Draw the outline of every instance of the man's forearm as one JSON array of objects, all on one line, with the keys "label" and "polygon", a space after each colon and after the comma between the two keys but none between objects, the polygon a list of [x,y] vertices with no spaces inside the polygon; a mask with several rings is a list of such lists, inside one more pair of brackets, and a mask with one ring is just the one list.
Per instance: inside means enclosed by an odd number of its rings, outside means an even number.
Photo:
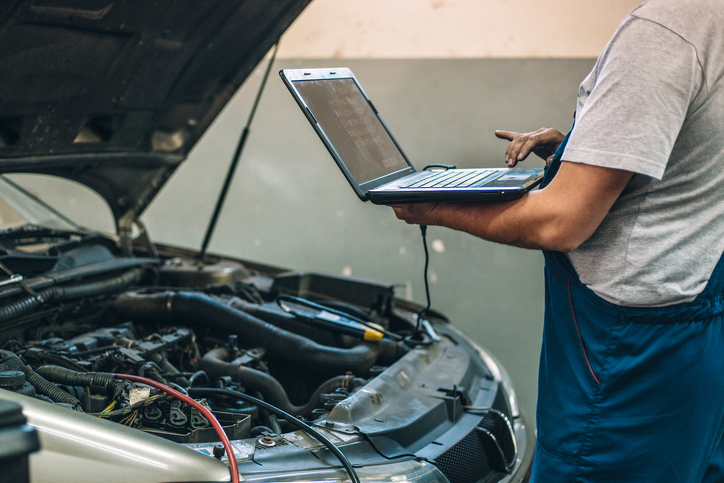
[{"label": "man's forearm", "polygon": [[568,252],[576,248],[592,235],[632,176],[631,172],[573,163],[563,163],[553,182],[543,190],[529,193],[517,200],[499,203],[443,203],[435,205],[410,205],[395,207],[396,215],[409,223],[438,225],[466,232],[491,241],[526,248],[551,250]]},{"label": "man's forearm", "polygon": [[478,237],[491,241],[523,248],[568,251],[573,248],[565,245],[566,240],[556,235],[562,231],[556,230],[554,220],[537,198],[542,193],[534,191],[515,201],[491,203],[440,203],[431,210],[427,223],[466,232]]}]

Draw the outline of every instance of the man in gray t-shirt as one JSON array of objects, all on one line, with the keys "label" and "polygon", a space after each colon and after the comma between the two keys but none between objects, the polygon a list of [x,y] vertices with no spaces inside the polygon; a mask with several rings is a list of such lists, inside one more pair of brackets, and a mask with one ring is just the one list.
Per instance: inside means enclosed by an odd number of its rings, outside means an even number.
[{"label": "man in gray t-shirt", "polygon": [[497,136],[512,141],[505,155],[509,167],[526,158],[530,152],[555,151],[553,179],[546,187],[515,201],[502,203],[405,205],[394,207],[397,216],[409,223],[446,226],[497,242],[544,251],[546,258],[546,314],[541,361],[537,418],[538,434],[533,481],[724,481],[724,376],[724,150],[724,3],[720,0],[651,0],[638,7],[623,21],[579,90],[575,126],[567,138],[554,128],[528,133],[496,132]]}]

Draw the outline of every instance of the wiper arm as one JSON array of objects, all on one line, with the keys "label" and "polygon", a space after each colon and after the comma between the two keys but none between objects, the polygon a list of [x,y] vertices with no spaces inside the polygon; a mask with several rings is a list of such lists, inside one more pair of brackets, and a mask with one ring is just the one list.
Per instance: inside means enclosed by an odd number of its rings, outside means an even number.
[{"label": "wiper arm", "polygon": [[0,232],[0,240],[9,240],[23,238],[30,238],[34,237],[38,238],[51,237],[64,237],[79,236],[84,237],[90,234],[80,231],[66,230],[50,228],[39,225],[29,223],[18,227],[13,228]]}]

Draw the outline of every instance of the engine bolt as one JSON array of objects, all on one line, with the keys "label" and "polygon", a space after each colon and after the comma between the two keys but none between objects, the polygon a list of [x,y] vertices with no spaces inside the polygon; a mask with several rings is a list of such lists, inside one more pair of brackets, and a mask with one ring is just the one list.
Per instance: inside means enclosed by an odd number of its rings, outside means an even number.
[{"label": "engine bolt", "polygon": [[267,447],[271,447],[276,445],[276,442],[272,439],[270,437],[264,436],[258,440],[259,444],[260,444]]}]

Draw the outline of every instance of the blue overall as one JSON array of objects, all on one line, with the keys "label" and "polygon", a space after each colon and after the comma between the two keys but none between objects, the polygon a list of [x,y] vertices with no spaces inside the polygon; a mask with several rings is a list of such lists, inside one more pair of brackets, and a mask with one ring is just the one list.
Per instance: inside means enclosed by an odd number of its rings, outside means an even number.
[{"label": "blue overall", "polygon": [[[602,299],[581,283],[567,255],[557,252],[545,252],[545,320],[540,365],[537,416],[537,437],[532,482],[671,482],[724,482],[724,445],[720,444],[724,433],[724,255],[719,261],[705,289],[694,301],[660,308],[631,308],[619,306]],[[550,181],[559,167],[566,137],[547,173],[544,185]]]}]

